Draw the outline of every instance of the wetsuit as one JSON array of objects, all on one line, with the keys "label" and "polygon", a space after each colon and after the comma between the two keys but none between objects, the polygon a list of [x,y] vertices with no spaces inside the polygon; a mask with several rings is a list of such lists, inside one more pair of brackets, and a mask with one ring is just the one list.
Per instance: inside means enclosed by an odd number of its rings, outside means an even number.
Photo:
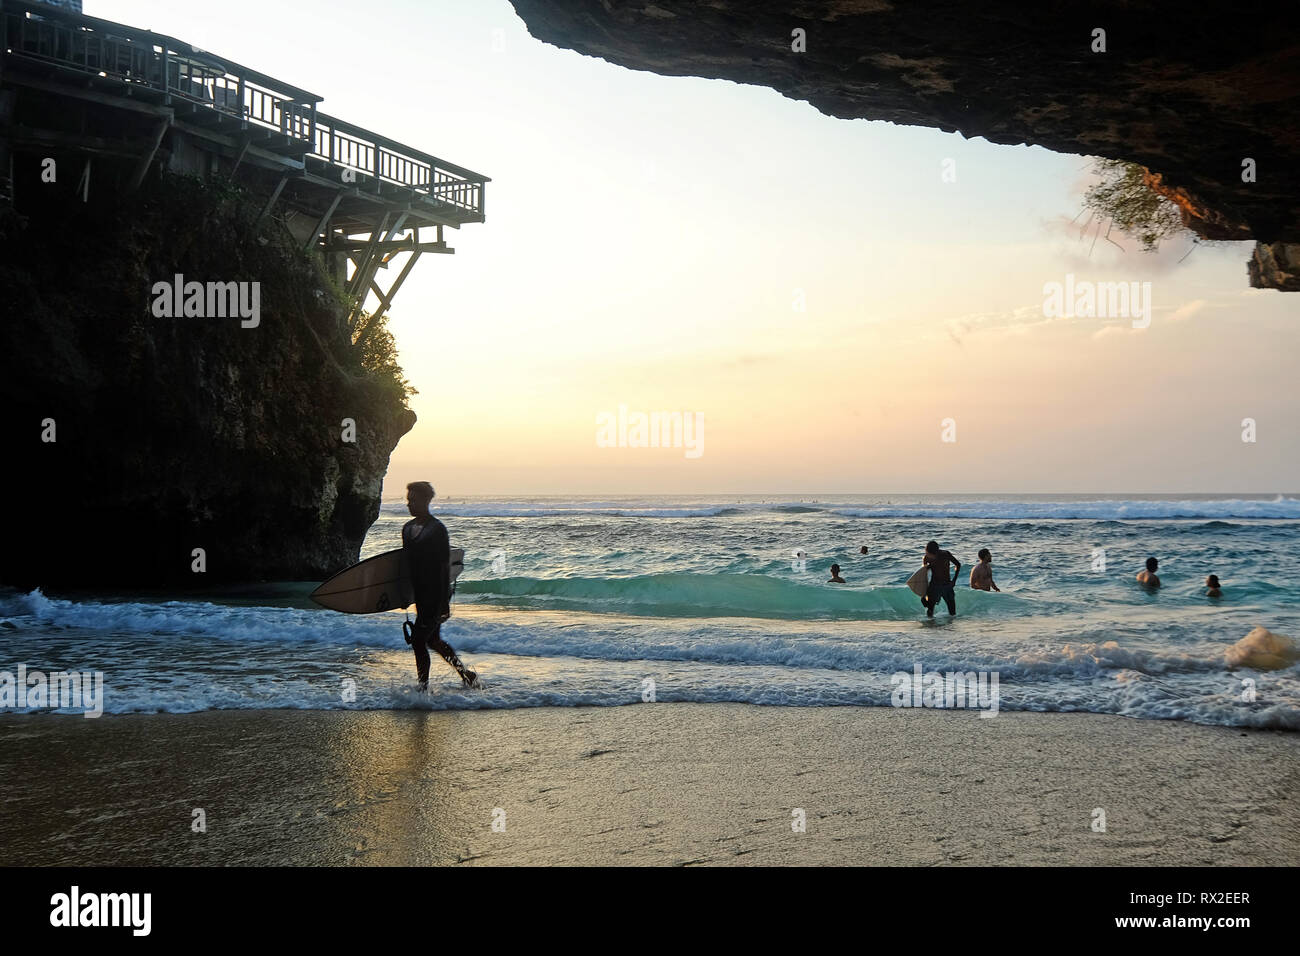
[{"label": "wetsuit", "polygon": [[457,670],[466,684],[472,684],[476,674],[464,667],[451,645],[440,637],[441,622],[449,616],[450,590],[450,548],[448,532],[442,522],[431,516],[422,527],[413,519],[403,527],[402,536],[414,592],[417,612],[411,640],[416,660],[418,681],[422,687],[427,685],[430,663],[428,648],[432,647]]},{"label": "wetsuit", "polygon": [[931,577],[923,603],[927,611],[927,616],[932,617],[940,599],[944,600],[950,615],[955,615],[955,607],[954,578],[950,579],[948,573],[950,562],[960,569],[960,563],[948,550],[941,550],[936,554],[925,553],[924,564],[932,569]]}]

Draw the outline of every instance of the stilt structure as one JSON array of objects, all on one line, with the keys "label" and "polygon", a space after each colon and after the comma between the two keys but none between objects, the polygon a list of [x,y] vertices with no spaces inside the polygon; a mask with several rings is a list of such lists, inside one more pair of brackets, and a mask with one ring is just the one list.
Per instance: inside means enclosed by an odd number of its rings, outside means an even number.
[{"label": "stilt structure", "polygon": [[[88,202],[98,189],[140,190],[154,170],[182,171],[203,176],[228,175],[267,197],[262,216],[279,216],[307,248],[318,247],[349,299],[348,326],[356,330],[368,303],[373,317],[384,314],[423,253],[450,254],[442,229],[483,222],[486,177],[319,111],[320,96],[164,35],[88,16],[58,4],[0,0],[0,199],[22,208],[24,191],[40,188],[42,171],[51,160],[58,164],[60,182],[76,169],[76,194]],[[385,290],[377,277],[400,257],[406,258]]]}]

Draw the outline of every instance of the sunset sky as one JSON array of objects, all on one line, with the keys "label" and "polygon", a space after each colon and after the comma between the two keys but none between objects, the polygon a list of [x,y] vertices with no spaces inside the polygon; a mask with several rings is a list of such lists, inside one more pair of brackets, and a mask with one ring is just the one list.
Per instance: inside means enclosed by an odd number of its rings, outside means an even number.
[{"label": "sunset sky", "polygon": [[[1248,289],[1248,242],[1195,248],[1177,240],[1156,256],[1079,237],[1079,213],[1089,160],[886,123],[836,120],[765,88],[631,71],[533,40],[506,0],[269,3],[232,0],[214,5],[86,0],[85,13],[163,32],[320,94],[325,111],[490,176],[486,223],[446,233],[456,255],[423,258],[397,298],[391,322],[421,421],[393,453],[386,495],[417,477],[434,481],[441,496],[483,494],[1295,491],[1300,455],[1295,359],[1300,352],[1300,296]],[[1127,320],[1043,317],[1044,286],[1069,274],[1079,281],[1150,281],[1154,306],[1150,327],[1136,331]],[[597,447],[596,417],[623,404],[635,411],[677,411],[703,415],[703,456],[688,459],[682,449]],[[1257,421],[1258,441],[1241,441],[1243,418]],[[943,160],[955,159],[956,183],[940,180]],[[940,441],[945,418],[956,420],[956,442]]]}]

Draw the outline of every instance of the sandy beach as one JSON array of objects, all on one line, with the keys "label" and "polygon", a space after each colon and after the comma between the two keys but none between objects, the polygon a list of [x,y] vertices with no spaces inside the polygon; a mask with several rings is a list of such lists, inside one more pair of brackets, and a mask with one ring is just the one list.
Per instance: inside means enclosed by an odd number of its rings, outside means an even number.
[{"label": "sandy beach", "polygon": [[[104,717],[12,715],[0,719],[0,775],[6,783],[0,810],[0,864],[582,865],[840,865],[1294,865],[1300,861],[1300,735],[1088,714],[977,713],[861,708],[781,708],[736,704],[657,703],[626,707],[476,711],[233,711]],[[1105,812],[1105,833],[1093,830],[1095,809]],[[202,809],[207,832],[194,832],[195,811]],[[804,832],[794,830],[795,810],[803,810]]]}]

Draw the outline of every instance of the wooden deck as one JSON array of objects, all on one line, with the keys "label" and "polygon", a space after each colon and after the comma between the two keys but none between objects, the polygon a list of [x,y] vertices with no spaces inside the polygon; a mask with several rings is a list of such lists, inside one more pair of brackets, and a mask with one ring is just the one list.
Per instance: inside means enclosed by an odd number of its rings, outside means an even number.
[{"label": "wooden deck", "polygon": [[[485,176],[319,111],[320,96],[165,35],[21,0],[0,0],[3,40],[0,65],[0,176],[7,198],[20,207],[26,180],[20,170],[37,156],[70,156],[84,165],[83,186],[89,199],[91,167],[117,188],[137,189],[157,168],[233,176],[267,196],[266,214],[276,213],[309,247],[314,244],[330,257],[359,310],[373,291],[384,310],[421,252],[449,252],[441,228],[484,222]],[[412,254],[400,277],[386,294],[375,283],[375,271],[401,252]],[[436,229],[434,241],[421,240],[420,229]],[[353,262],[350,278],[343,263]]]}]

